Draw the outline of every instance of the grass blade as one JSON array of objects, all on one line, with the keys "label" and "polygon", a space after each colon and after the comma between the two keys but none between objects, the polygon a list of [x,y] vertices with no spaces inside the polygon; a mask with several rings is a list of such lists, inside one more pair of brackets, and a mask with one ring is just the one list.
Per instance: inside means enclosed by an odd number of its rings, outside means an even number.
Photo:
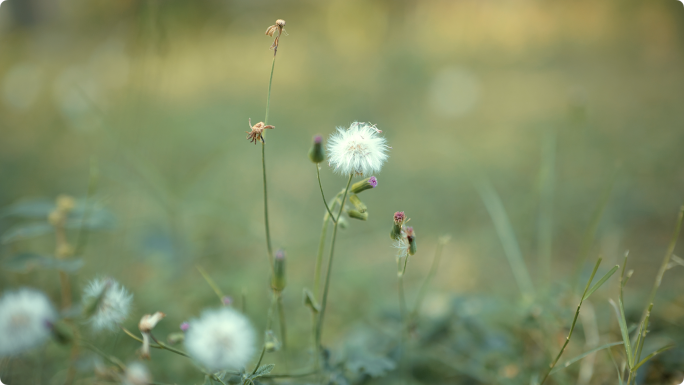
[{"label": "grass blade", "polygon": [[635,366],[633,370],[637,369],[645,363],[656,355],[661,353],[674,347],[674,345],[668,345],[650,354],[641,361],[636,365]]},{"label": "grass blade", "polygon": [[585,300],[594,292],[599,288],[618,270],[619,266],[617,265],[616,265],[607,273],[593,286],[584,294],[583,299],[584,300]]},{"label": "grass blade", "polygon": [[476,182],[476,187],[494,223],[497,233],[504,248],[505,253],[517,284],[522,294],[523,298],[530,299],[534,296],[534,290],[531,279],[511,224],[499,195],[496,192],[490,182],[483,178]]},{"label": "grass blade", "polygon": [[589,355],[598,351],[615,346],[624,344],[620,341],[618,342],[608,343],[590,350],[565,362],[564,364],[553,369],[550,374],[553,374],[579,361]]},{"label": "grass blade", "polygon": [[626,323],[626,319],[624,313],[624,309],[621,298],[619,301],[619,306],[611,299],[609,302],[613,307],[616,313],[618,320],[619,325],[628,359],[629,366],[630,370],[633,366],[633,355],[630,342],[629,333]]}]

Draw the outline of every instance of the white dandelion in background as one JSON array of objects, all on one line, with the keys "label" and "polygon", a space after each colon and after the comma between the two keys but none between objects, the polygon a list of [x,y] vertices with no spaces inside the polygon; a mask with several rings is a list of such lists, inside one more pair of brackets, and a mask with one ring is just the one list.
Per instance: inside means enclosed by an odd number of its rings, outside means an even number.
[{"label": "white dandelion in background", "polygon": [[125,370],[122,381],[122,385],[148,385],[152,380],[149,372],[147,368],[143,363],[139,362],[134,362],[129,364],[128,364]]},{"label": "white dandelion in background", "polygon": [[341,174],[346,175],[354,174],[359,176],[370,175],[379,172],[384,162],[388,157],[387,150],[391,147],[387,146],[385,138],[379,135],[383,132],[374,126],[368,123],[358,122],[353,122],[348,129],[338,127],[337,132],[332,135],[328,142],[327,148],[329,155],[329,164],[333,167],[335,171]]},{"label": "white dandelion in background", "polygon": [[210,371],[229,370],[242,370],[249,362],[255,351],[255,333],[249,321],[244,315],[229,307],[225,307],[220,309],[204,311],[200,318],[191,320],[185,336],[185,345],[188,352],[196,361]]},{"label": "white dandelion in background", "polygon": [[39,291],[32,289],[21,289],[13,292],[6,292],[0,299],[0,357],[14,355],[42,345],[50,336],[52,327],[57,318],[56,312],[46,295]]},{"label": "white dandelion in background", "polygon": [[94,305],[96,307],[88,320],[94,331],[113,330],[126,319],[129,313],[133,296],[122,286],[116,281],[110,278],[92,280],[84,290],[83,299],[84,306]]}]

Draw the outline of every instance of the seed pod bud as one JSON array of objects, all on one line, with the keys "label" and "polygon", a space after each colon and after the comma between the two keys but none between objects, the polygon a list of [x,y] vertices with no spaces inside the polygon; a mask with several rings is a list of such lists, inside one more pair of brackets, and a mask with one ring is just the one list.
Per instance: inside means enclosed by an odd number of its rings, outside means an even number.
[{"label": "seed pod bud", "polygon": [[375,176],[371,176],[371,177],[365,179],[361,181],[354,183],[351,188],[351,192],[355,194],[357,194],[363,191],[374,188],[377,186],[378,182]]},{"label": "seed pod bud", "polygon": [[281,346],[280,342],[275,335],[272,330],[270,330],[266,332],[265,337],[265,343],[264,345],[266,352],[274,352],[279,350]]},{"label": "seed pod bud", "polygon": [[417,250],[417,246],[415,237],[415,233],[412,227],[407,227],[405,228],[405,232],[409,245],[408,254],[411,256],[415,254]]},{"label": "seed pod bud", "polygon": [[313,139],[313,144],[309,152],[309,157],[312,162],[317,164],[322,162],[325,158],[325,151],[322,144],[322,138],[320,135],[316,135]]},{"label": "seed pod bud", "polygon": [[401,231],[402,233],[402,226],[407,220],[404,212],[395,212],[393,219],[394,222],[390,234],[390,238],[394,240],[399,240],[402,236]]},{"label": "seed pod bud", "polygon": [[364,220],[364,221],[368,219],[368,212],[360,212],[357,210],[352,210],[354,209],[350,210],[347,210],[347,214],[352,218],[358,219],[360,220]]},{"label": "seed pod bud", "polygon": [[167,337],[167,342],[171,345],[175,345],[184,341],[185,335],[185,333],[181,332],[176,332],[169,334]]},{"label": "seed pod bud", "polygon": [[285,268],[285,252],[281,249],[276,252],[274,263],[274,273],[272,277],[271,284],[273,290],[280,291],[284,290],[286,285]]},{"label": "seed pod bud", "polygon": [[367,211],[367,206],[362,202],[360,200],[357,195],[350,195],[349,200],[355,207],[359,212],[363,213]]}]

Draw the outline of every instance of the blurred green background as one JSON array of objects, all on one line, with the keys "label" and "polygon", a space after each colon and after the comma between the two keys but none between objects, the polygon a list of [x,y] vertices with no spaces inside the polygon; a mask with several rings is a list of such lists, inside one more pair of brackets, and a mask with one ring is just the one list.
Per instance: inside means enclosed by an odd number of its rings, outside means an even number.
[{"label": "blurred green background", "polygon": [[[277,127],[266,135],[273,246],[287,250],[289,285],[285,293],[291,341],[305,351],[309,336],[309,313],[300,303],[302,288],[313,285],[313,268],[323,211],[314,168],[306,156],[313,134],[327,135],[355,120],[377,123],[392,148],[376,189],[363,195],[371,216],[367,222],[351,221],[350,228],[340,233],[324,340],[333,346],[356,324],[397,308],[394,251],[387,236],[394,211],[406,211],[418,235],[419,252],[410,262],[406,282],[409,299],[426,275],[439,235],[452,235],[425,307],[438,314],[452,296],[478,294],[515,302],[520,295],[492,221],[471,180],[488,177],[502,199],[538,290],[572,278],[593,213],[609,189],[605,210],[588,253],[588,267],[601,253],[606,271],[630,249],[630,267],[636,271],[625,292],[628,307],[642,308],[671,236],[684,189],[684,9],[679,1],[402,0],[360,1],[116,0],[7,0],[0,9],[0,208],[35,197],[52,201],[59,193],[86,198],[92,161],[100,173],[96,199],[116,217],[115,227],[92,234],[83,255],[86,265],[73,279],[76,289],[95,276],[113,276],[136,294],[129,327],[134,330],[140,315],[160,310],[169,315],[158,328],[166,332],[219,302],[194,267],[199,264],[238,302],[242,291],[247,291],[247,314],[261,330],[269,298],[263,227],[261,149],[245,140],[248,120],[263,121],[272,53],[265,31],[278,17],[287,20],[275,67],[269,123]],[[681,268],[668,271],[654,308],[664,322],[681,329],[684,324],[684,282]],[[34,271],[20,274],[0,270],[0,290],[29,285],[45,290],[58,303],[59,283],[56,272]],[[156,351],[150,368],[159,380],[200,381],[188,361]],[[7,259],[18,251],[52,252],[52,237],[3,244],[0,258]],[[321,178],[327,195],[332,196],[347,182],[324,165]],[[605,311],[605,330],[615,324],[604,298],[594,304]],[[131,356],[138,345],[122,338],[116,347]],[[18,223],[16,217],[0,217],[0,234]],[[549,274],[540,262],[549,251],[553,261]],[[614,296],[616,282],[612,281],[603,297]],[[49,377],[64,368],[54,361]]]}]

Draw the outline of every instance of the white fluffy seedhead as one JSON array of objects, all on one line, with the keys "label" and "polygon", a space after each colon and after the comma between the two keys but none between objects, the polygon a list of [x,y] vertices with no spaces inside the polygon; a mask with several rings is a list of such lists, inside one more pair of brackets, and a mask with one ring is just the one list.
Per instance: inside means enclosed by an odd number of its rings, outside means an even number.
[{"label": "white fluffy seedhead", "polygon": [[0,299],[0,357],[14,355],[39,346],[50,337],[52,325],[57,320],[57,314],[49,300],[42,292],[32,289],[19,289],[21,290],[6,292]]},{"label": "white fluffy seedhead", "polygon": [[133,296],[122,286],[116,281],[110,278],[92,280],[84,290],[83,298],[83,302],[87,304],[97,300],[103,292],[106,290],[93,314],[88,320],[91,325],[93,330],[97,332],[104,330],[113,330],[125,320],[129,313]]},{"label": "white fluffy seedhead", "polygon": [[210,371],[229,370],[242,370],[249,362],[255,351],[255,333],[248,319],[242,314],[232,308],[224,307],[224,308],[204,311],[200,318],[191,320],[184,341],[188,353],[201,365]]},{"label": "white fluffy seedhead", "polygon": [[379,172],[384,162],[388,157],[386,140],[380,135],[381,131],[374,126],[367,123],[359,122],[353,122],[348,129],[338,127],[336,132],[330,138],[327,146],[329,163],[337,173],[348,175],[352,174],[362,176],[368,176],[373,174]]}]

